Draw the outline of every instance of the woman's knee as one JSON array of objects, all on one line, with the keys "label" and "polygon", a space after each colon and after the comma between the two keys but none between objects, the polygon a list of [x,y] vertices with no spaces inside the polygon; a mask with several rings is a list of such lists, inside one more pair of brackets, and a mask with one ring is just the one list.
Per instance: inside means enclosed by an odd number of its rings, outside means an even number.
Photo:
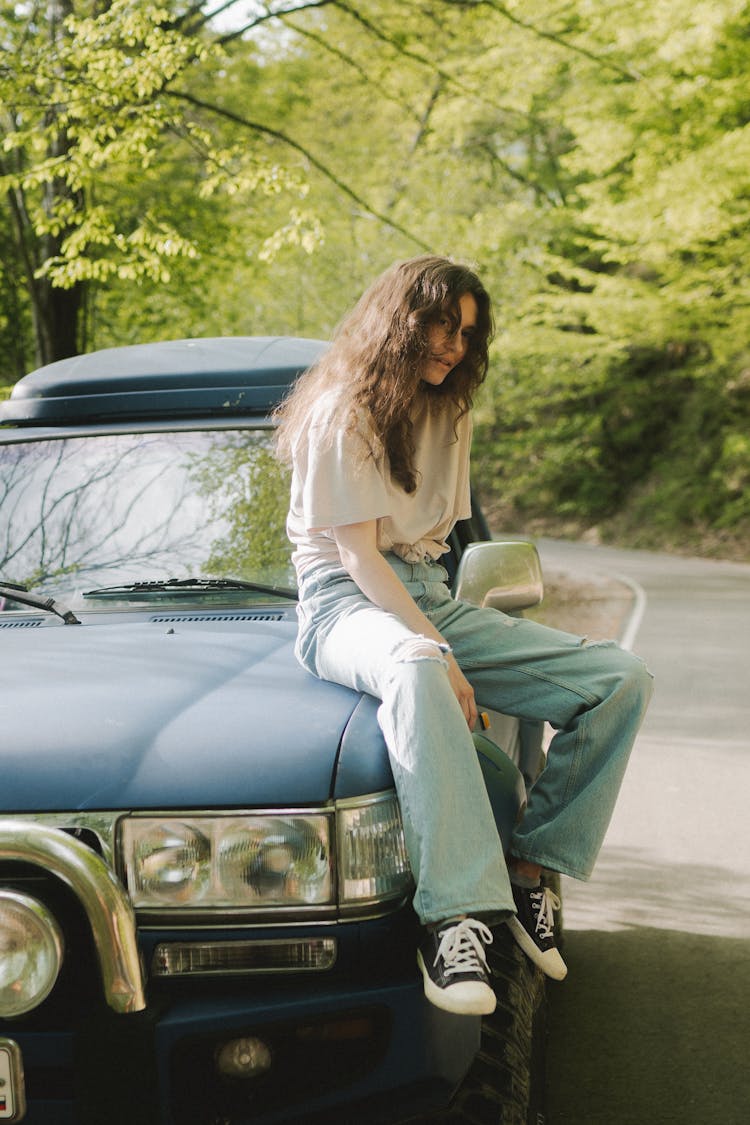
[{"label": "woman's knee", "polygon": [[398,642],[390,653],[386,689],[407,693],[417,698],[442,697],[443,693],[452,694],[447,674],[447,661],[437,642],[427,637],[413,635]]},{"label": "woman's knee", "polygon": [[649,702],[653,689],[653,677],[644,661],[636,655],[615,645],[612,650],[618,678],[620,691],[630,696],[634,701],[641,701],[643,708]]}]

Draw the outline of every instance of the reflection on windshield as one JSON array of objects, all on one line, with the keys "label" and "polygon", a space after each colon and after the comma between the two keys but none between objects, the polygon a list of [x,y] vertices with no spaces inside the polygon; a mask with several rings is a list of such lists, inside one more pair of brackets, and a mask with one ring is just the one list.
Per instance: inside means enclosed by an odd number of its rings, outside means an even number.
[{"label": "reflection on windshield", "polygon": [[0,446],[0,578],[65,595],[98,586],[197,577],[236,578],[269,586],[295,587],[285,526],[289,491],[288,478],[272,454],[271,435],[262,429],[92,436]]}]

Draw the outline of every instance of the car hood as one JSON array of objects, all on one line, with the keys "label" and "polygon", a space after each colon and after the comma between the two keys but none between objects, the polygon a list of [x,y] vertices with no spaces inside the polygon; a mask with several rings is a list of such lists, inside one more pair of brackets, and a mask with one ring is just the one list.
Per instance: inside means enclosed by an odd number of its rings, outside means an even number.
[{"label": "car hood", "polygon": [[[10,812],[83,809],[272,807],[319,804],[336,797],[389,784],[387,761],[372,703],[351,690],[316,679],[300,668],[292,652],[296,629],[294,620],[215,625],[191,624],[175,616],[169,625],[148,620],[113,622],[110,614],[107,623],[6,630],[0,636],[0,771],[0,810]],[[346,759],[346,793],[336,786],[338,756]],[[364,779],[355,763],[361,748],[366,763]]]}]

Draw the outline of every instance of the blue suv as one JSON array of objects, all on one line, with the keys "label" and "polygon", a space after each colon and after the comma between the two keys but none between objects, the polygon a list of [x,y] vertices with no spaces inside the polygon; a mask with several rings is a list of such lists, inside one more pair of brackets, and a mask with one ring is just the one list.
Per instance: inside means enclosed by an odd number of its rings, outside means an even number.
[{"label": "blue suv", "polygon": [[[373,698],[309,676],[294,660],[295,588],[285,527],[289,480],[273,454],[271,410],[326,345],[309,339],[257,337],[176,341],[110,349],[51,364],[20,380],[0,413],[0,1119],[39,1125],[237,1125],[296,1121],[395,1122],[408,1119],[477,1120],[474,1104],[504,1107],[503,1122],[537,1120],[528,1074],[544,985],[500,927],[490,955],[501,1002],[488,1020],[450,1015],[426,1003],[415,959],[417,932],[400,813]],[[517,613],[542,597],[536,550],[526,542],[492,543],[479,509],[453,531],[449,567],[457,596]],[[541,728],[491,713],[476,744],[502,836],[507,839],[541,759]]]}]

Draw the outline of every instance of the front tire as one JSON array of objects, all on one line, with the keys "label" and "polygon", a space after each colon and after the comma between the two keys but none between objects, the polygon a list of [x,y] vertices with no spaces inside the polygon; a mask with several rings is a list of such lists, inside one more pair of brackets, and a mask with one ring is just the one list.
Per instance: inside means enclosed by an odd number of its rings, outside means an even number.
[{"label": "front tire", "polygon": [[410,1125],[545,1125],[545,1070],[547,1026],[546,978],[525,956],[513,940],[506,925],[493,928],[494,942],[486,950],[497,998],[497,1008],[493,1014],[483,1018],[480,1049],[468,1073],[455,1094],[449,1110],[416,1119]]}]

